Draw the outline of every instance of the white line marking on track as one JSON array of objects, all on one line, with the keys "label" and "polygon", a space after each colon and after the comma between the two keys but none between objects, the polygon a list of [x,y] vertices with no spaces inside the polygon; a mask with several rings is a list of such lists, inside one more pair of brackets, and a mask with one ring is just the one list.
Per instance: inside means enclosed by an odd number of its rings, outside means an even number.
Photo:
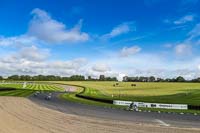
[{"label": "white line marking on track", "polygon": [[161,126],[165,126],[169,127],[171,125],[169,124],[168,124],[161,120],[157,119],[155,121],[159,123]]}]

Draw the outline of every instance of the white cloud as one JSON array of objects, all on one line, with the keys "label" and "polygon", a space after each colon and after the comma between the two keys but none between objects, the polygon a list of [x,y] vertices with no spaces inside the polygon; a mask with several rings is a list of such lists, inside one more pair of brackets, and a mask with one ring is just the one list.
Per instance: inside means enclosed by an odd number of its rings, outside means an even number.
[{"label": "white cloud", "polygon": [[126,33],[130,31],[130,27],[126,24],[122,24],[116,27],[111,31],[109,35],[111,36],[109,37],[114,37],[119,35],[122,34]]},{"label": "white cloud", "polygon": [[[43,74],[45,75],[52,74],[63,76],[69,76],[75,74],[81,74],[85,71],[81,69],[87,64],[87,60],[84,58],[79,58],[71,60],[56,60],[50,61],[49,58],[51,54],[49,49],[41,48],[41,45],[43,45],[43,41],[59,43],[60,42],[70,42],[84,41],[90,38],[89,37],[88,34],[80,31],[82,23],[81,21],[71,29],[66,29],[65,25],[57,21],[52,19],[48,13],[44,11],[36,8],[33,12],[33,18],[31,21],[28,33],[23,35],[11,37],[0,37],[0,46],[6,46],[8,49],[7,53],[1,55],[0,60],[0,75],[7,76],[13,74],[28,74],[32,75]],[[14,49],[10,49],[13,45]]]},{"label": "white cloud", "polygon": [[40,49],[34,46],[30,46],[32,47],[25,47],[16,52],[10,53],[1,57],[0,58],[0,75],[6,76],[16,74],[23,75],[21,74],[36,75],[41,74],[48,75],[50,74],[62,76],[70,76],[74,74],[83,74],[83,69],[80,73],[80,69],[84,67],[87,63],[87,60],[84,58],[79,58],[71,60],[65,60],[59,61],[53,60],[55,61],[49,61],[48,59],[49,55],[50,57],[49,50],[45,49]]},{"label": "white cloud", "polygon": [[85,41],[89,40],[89,36],[87,33],[83,32],[81,32],[82,20],[74,27],[70,29],[68,27],[68,30],[64,24],[53,19],[51,17],[48,13],[43,10],[37,8],[32,11],[33,17],[33,18],[30,23],[29,28],[29,32],[28,30],[29,35],[31,35],[36,37],[39,39],[49,43],[57,43],[72,42],[76,42]]},{"label": "white cloud", "polygon": [[192,46],[188,44],[179,44],[175,47],[175,51],[176,55],[181,56],[186,56],[191,54],[192,52]]},{"label": "white cloud", "polygon": [[113,28],[111,32],[102,36],[103,39],[106,39],[115,37],[120,35],[125,34],[132,31],[135,31],[136,29],[134,22],[127,22],[123,23]]},{"label": "white cloud", "polygon": [[50,63],[48,67],[51,68],[56,69],[54,68],[61,69],[78,69],[82,66],[79,64],[83,64],[82,65],[87,63],[87,60],[84,58],[78,58],[73,60],[67,61],[54,61]]},{"label": "white cloud", "polygon": [[167,24],[172,24],[176,25],[176,27],[172,27],[170,30],[178,29],[179,28],[183,28],[187,26],[183,24],[185,24],[190,22],[190,23],[194,21],[196,16],[195,14],[188,14],[190,15],[186,15],[182,17],[175,20],[171,19],[164,19],[163,22]]},{"label": "white cloud", "polygon": [[11,46],[18,47],[31,46],[35,45],[42,44],[42,41],[44,41],[48,43],[56,43],[71,42],[75,42],[86,41],[89,39],[89,35],[87,33],[83,32],[80,31],[82,26],[82,20],[78,21],[80,22],[72,28],[71,29],[67,29],[65,25],[62,23],[52,19],[50,15],[46,12],[42,10],[38,9],[34,9],[32,12],[33,16],[29,26],[28,33],[17,36],[8,37],[0,36],[0,46]]},{"label": "white cloud", "polygon": [[28,47],[22,47],[18,52],[10,53],[0,60],[6,63],[15,63],[19,62],[18,63],[25,61],[30,61],[41,62],[47,59],[50,55],[50,53],[48,49],[42,49],[38,48],[35,46],[32,46]]},{"label": "white cloud", "polygon": [[[150,54],[139,53],[134,56],[128,56],[125,58],[120,58],[117,56],[108,57],[104,55],[99,59],[92,60],[88,61],[87,59],[83,58],[79,58],[71,60],[56,60],[50,61],[48,57],[49,57],[48,53],[43,55],[44,51],[49,51],[45,49],[41,49],[37,47],[32,46],[30,47],[26,47],[22,48],[17,52],[12,53],[8,53],[9,56],[5,55],[0,57],[0,75],[6,76],[13,74],[22,74],[37,75],[39,74],[50,75],[50,74],[62,76],[70,76],[76,74],[81,74],[87,76],[92,76],[98,78],[101,73],[107,76],[115,76],[120,78],[122,74],[132,76],[149,76],[153,75],[153,76],[166,78],[167,77],[175,77],[179,75],[183,76],[186,78],[190,79],[194,77],[200,76],[200,72],[199,68],[200,64],[200,58],[194,58],[186,60],[177,60],[179,59],[169,60],[166,56],[168,55],[154,54],[148,53]],[[37,53],[43,57],[41,58],[35,55]],[[33,53],[29,52],[29,50],[33,50]],[[116,51],[116,56],[118,53]]]},{"label": "white cloud", "polygon": [[141,48],[137,46],[134,46],[130,47],[125,47],[121,50],[120,55],[122,57],[127,57],[135,54],[141,51]]},{"label": "white cloud", "polygon": [[175,50],[176,55],[181,56],[186,56],[191,55],[193,51],[193,47],[196,45],[199,45],[200,43],[200,23],[198,23],[198,25],[197,23],[188,34],[188,37],[183,41],[177,45],[176,45],[174,50]]},{"label": "white cloud", "polygon": [[0,46],[13,46],[18,47],[30,45],[34,45],[36,43],[36,39],[33,37],[32,37],[25,35],[20,35],[22,36],[7,37],[0,37]]},{"label": "white cloud", "polygon": [[[200,58],[188,58],[183,60],[178,58],[172,59],[167,57],[171,55],[165,55],[153,53],[146,54],[142,53],[138,54],[134,55],[136,56],[131,56],[124,58],[120,58],[120,60],[117,56],[109,57],[111,58],[105,57],[99,60],[99,62],[106,63],[108,64],[111,69],[111,71],[107,72],[102,73],[106,75],[111,75],[119,76],[119,74],[123,74],[131,76],[152,76],[152,75],[157,77],[168,78],[166,77],[173,78],[179,76],[183,76],[188,79],[194,78],[200,76],[200,70],[197,68],[200,64]],[[98,75],[99,73],[92,72]]]},{"label": "white cloud", "polygon": [[185,16],[184,16],[181,18],[175,21],[174,20],[174,24],[178,25],[187,23],[188,22],[192,22],[193,21],[195,16],[193,15],[187,15]]},{"label": "white cloud", "polygon": [[95,64],[92,68],[93,71],[100,72],[106,72],[111,70],[109,66],[107,64],[101,63],[97,63],[99,64]]},{"label": "white cloud", "polygon": [[173,45],[171,43],[168,43],[163,45],[165,48],[172,48]]},{"label": "white cloud", "polygon": [[190,40],[196,39],[200,40],[199,38],[200,36],[200,23],[198,23],[198,25],[197,23],[191,31],[190,31],[188,35],[189,35],[189,38],[186,40],[192,41]]},{"label": "white cloud", "polygon": [[[90,76],[89,75],[97,77],[101,74],[105,74],[107,76],[115,76],[122,77],[123,75],[138,76],[150,76],[152,75],[160,77],[174,77],[180,75],[189,78],[197,76],[200,76],[200,72],[199,68],[200,64],[200,59],[195,59],[193,58],[189,60],[179,61],[178,59],[168,60],[168,57],[164,57],[160,54],[148,54],[140,53],[141,48],[137,46],[127,47],[122,48],[121,51],[115,51],[114,56],[102,55],[101,59],[96,59],[92,61],[88,62],[88,60],[84,58],[81,58],[69,60],[49,60],[50,55],[50,50],[39,47],[41,43],[40,40],[50,43],[57,43],[70,42],[85,41],[89,39],[89,35],[87,33],[81,32],[81,28],[82,22],[80,21],[77,25],[72,28],[68,28],[64,24],[53,19],[51,17],[48,13],[44,11],[36,8],[33,12],[33,18],[30,23],[30,26],[27,34],[19,36],[11,37],[0,37],[0,46],[15,46],[18,50],[17,52],[7,53],[9,55],[1,55],[0,60],[0,75],[23,74],[28,74],[32,75],[43,74],[48,75],[50,74],[62,76],[70,76],[74,74],[82,74],[86,76]],[[197,24],[191,31],[188,35],[188,39],[179,44],[174,48],[176,55],[181,56],[186,56],[192,53],[192,46],[191,40],[197,40],[196,42],[200,43],[199,36],[200,38],[200,24]],[[136,29],[134,23],[127,22],[119,25],[113,28],[110,33],[104,35],[104,37],[111,38],[124,34],[128,33]],[[191,18],[184,18],[184,17],[175,23],[179,24],[184,23],[191,21]],[[166,44],[165,47],[174,47],[170,44]],[[118,58],[121,57],[127,57],[125,58]]]},{"label": "white cloud", "polygon": [[50,56],[50,53],[48,49],[40,49],[35,46],[30,46],[32,47],[25,47],[20,50],[19,54],[19,58],[30,60],[37,61],[42,61],[46,59]]}]

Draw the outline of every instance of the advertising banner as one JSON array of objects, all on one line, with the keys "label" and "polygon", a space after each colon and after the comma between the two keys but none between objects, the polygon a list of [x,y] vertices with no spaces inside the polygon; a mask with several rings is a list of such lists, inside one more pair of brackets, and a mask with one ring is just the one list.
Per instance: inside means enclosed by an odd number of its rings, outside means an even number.
[{"label": "advertising banner", "polygon": [[130,106],[131,102],[132,103],[138,107],[152,108],[156,108],[171,109],[179,109],[186,110],[188,109],[188,105],[186,104],[171,104],[157,103],[153,103],[139,102],[127,101],[115,100],[114,99],[113,104],[117,105]]}]

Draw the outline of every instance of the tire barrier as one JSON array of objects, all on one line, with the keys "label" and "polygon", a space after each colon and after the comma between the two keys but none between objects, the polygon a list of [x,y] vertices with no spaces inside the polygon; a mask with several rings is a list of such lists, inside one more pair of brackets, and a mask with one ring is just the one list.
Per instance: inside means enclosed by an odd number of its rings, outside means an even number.
[{"label": "tire barrier", "polygon": [[188,105],[188,109],[191,110],[200,110],[200,105]]},{"label": "tire barrier", "polygon": [[15,88],[0,88],[0,91],[8,91],[17,90]]},{"label": "tire barrier", "polygon": [[112,104],[113,102],[113,100],[103,99],[91,97],[78,94],[76,94],[76,97],[82,98],[95,101],[100,102]]}]

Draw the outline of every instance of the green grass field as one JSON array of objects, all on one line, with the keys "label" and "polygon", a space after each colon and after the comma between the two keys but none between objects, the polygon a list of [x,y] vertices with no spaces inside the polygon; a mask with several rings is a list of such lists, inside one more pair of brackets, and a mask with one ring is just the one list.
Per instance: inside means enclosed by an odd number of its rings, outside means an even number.
[{"label": "green grass field", "polygon": [[[148,83],[115,82],[111,82],[89,81],[65,81],[67,82],[56,81],[52,82],[53,83],[60,83],[68,85],[73,85],[78,86],[77,92],[71,93],[67,93],[60,96],[61,98],[66,99],[73,102],[77,102],[85,104],[95,105],[100,106],[116,108],[125,108],[123,107],[114,105],[85,99],[74,96],[77,94],[80,94],[86,96],[103,99],[116,100],[123,100],[140,101],[144,102],[167,103],[175,103],[196,105],[200,105],[200,83]],[[59,87],[55,84],[48,84],[48,82],[44,83],[40,82],[36,82],[38,83],[28,84],[24,89],[22,84],[0,84],[0,88],[15,88],[18,90],[4,91],[0,91],[0,96],[21,96],[23,97],[28,96],[36,91],[63,91],[63,88]],[[167,110],[163,109],[160,111],[167,112],[180,112],[180,110]],[[185,113],[200,113],[200,111],[186,110]],[[153,111],[158,111],[158,109],[149,109]],[[136,86],[132,86],[131,84],[136,84]],[[86,89],[83,92],[83,86]],[[120,83],[117,86],[116,83]],[[145,108],[141,110],[146,110]]]},{"label": "green grass field", "polygon": [[14,88],[17,90],[1,91],[0,92],[0,96],[18,96],[23,97],[28,96],[35,92],[36,91],[63,91],[64,89],[55,85],[49,84],[43,84],[39,83],[27,84],[28,85],[24,88],[23,89],[23,84],[20,84],[12,83],[10,84],[0,84],[0,88]]},{"label": "green grass field", "polygon": [[20,89],[18,90],[4,91],[0,91],[0,96],[14,96],[25,97],[30,95],[36,91],[30,90],[24,90]]},{"label": "green grass field", "polygon": [[[58,83],[62,83],[74,85],[78,85],[86,87],[85,91],[82,95],[93,97],[113,100],[114,99],[126,100],[139,101],[148,102],[167,103],[174,103],[185,104],[200,105],[200,83],[143,83],[119,82],[119,86],[112,86],[117,82],[109,82],[89,81],[84,81],[78,82],[72,81],[74,82],[56,82]],[[136,86],[131,86],[131,84],[136,84]]]},{"label": "green grass field", "polygon": [[[117,82],[110,82],[88,81],[80,81],[82,82],[76,81],[67,81],[65,82],[53,82],[56,83],[61,83],[73,85],[77,85],[86,87],[85,91],[81,94],[83,95],[98,98],[114,100],[118,99],[119,100],[125,100],[140,101],[147,102],[168,103],[176,103],[185,104],[200,105],[200,83],[144,83],[118,82],[120,84],[116,86],[112,86]],[[21,91],[23,95],[23,91],[29,90],[34,91],[60,91],[64,89],[52,84],[37,83],[29,84],[24,88],[23,89],[23,84],[16,84],[12,83],[14,84],[0,84],[0,87],[4,87],[17,88],[19,92],[19,96]],[[10,94],[5,92],[0,92],[0,95],[5,95]],[[136,86],[131,86],[131,84],[136,84]],[[24,90],[19,90],[22,89]]]},{"label": "green grass field", "polygon": [[64,89],[54,85],[46,84],[26,84],[28,85],[24,88],[37,91],[63,91]]}]

